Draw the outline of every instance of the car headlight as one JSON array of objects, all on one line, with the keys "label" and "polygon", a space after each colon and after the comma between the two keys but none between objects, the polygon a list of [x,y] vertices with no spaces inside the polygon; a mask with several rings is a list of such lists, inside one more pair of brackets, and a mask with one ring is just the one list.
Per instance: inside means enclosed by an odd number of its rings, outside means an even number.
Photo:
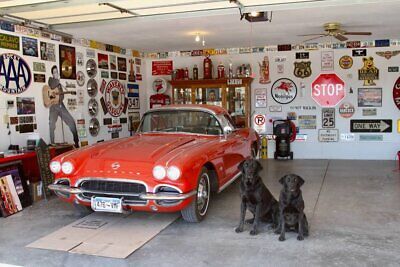
[{"label": "car headlight", "polygon": [[56,161],[51,161],[49,166],[52,173],[56,174],[60,172],[61,170],[61,166],[60,162]]},{"label": "car headlight", "polygon": [[171,180],[175,181],[178,180],[181,175],[181,172],[179,168],[175,166],[172,166],[167,169],[167,177]]},{"label": "car headlight", "polygon": [[160,180],[164,179],[166,175],[166,171],[164,167],[159,165],[158,165],[153,168],[153,177],[159,180]]},{"label": "car headlight", "polygon": [[68,175],[72,173],[74,169],[74,167],[72,163],[68,161],[67,161],[63,163],[62,162],[61,168],[63,173]]}]

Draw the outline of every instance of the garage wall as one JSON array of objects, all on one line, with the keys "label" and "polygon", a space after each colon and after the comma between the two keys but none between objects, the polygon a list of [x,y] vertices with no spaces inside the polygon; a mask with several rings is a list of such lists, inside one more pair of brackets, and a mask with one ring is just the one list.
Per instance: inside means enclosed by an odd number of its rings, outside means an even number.
[{"label": "garage wall", "polygon": [[[344,55],[352,56],[352,49],[334,49],[334,72],[346,82],[346,98],[340,103],[347,102],[352,103],[356,110],[354,115],[349,119],[343,118],[339,115],[338,108],[340,104],[335,107],[336,127],[339,131],[339,136],[343,133],[350,133],[350,119],[389,119],[393,120],[393,133],[382,133],[383,141],[360,141],[360,134],[355,133],[355,141],[340,141],[332,143],[323,143],[318,141],[318,129],[322,129],[321,108],[311,97],[311,84],[321,72],[321,50],[308,51],[310,58],[306,61],[311,60],[312,76],[302,79],[295,77],[293,73],[295,61],[302,61],[295,58],[295,53],[300,51],[275,52],[229,55],[220,55],[211,57],[214,67],[214,77],[216,77],[216,67],[220,61],[224,63],[226,71],[231,60],[235,70],[238,65],[250,62],[255,78],[252,84],[252,113],[261,114],[266,114],[268,120],[277,117],[286,118],[288,112],[295,112],[299,115],[317,115],[317,129],[308,130],[300,128],[300,134],[307,135],[307,141],[295,141],[292,145],[295,158],[351,159],[380,159],[393,160],[400,147],[400,135],[397,131],[397,121],[400,117],[400,112],[395,105],[392,96],[392,91],[395,81],[400,76],[399,72],[388,72],[388,66],[400,66],[400,55],[393,57],[389,60],[376,54],[377,51],[400,50],[398,47],[384,47],[380,48],[367,48],[367,56],[373,56],[375,65],[379,70],[379,80],[375,80],[377,86],[369,86],[382,88],[383,94],[382,107],[377,107],[377,116],[363,116],[361,107],[357,107],[357,88],[363,88],[363,81],[358,80],[358,70],[363,66],[362,57],[353,57],[353,67],[347,70],[342,69],[339,65],[339,59]],[[271,96],[271,86],[278,78],[289,78],[296,83],[298,90],[298,95],[291,104],[281,105],[275,102]],[[199,68],[199,78],[203,76],[202,69],[204,57],[185,57],[172,57],[164,60],[173,60],[174,68],[188,67],[190,71],[190,77],[192,77],[192,69],[195,63]],[[269,55],[271,83],[264,85],[259,83],[259,62],[261,63],[265,55]],[[254,91],[257,87],[267,90],[267,108],[254,108]],[[155,93],[151,91],[152,81],[159,76],[151,76],[151,62],[158,59],[147,59],[146,69],[147,77],[146,83],[147,93],[147,109],[149,105],[149,96]],[[277,74],[277,65],[282,63],[275,63],[275,57],[285,57],[283,74]],[[272,113],[267,110],[270,105],[282,106],[282,112]],[[292,110],[293,106],[316,106],[316,110]],[[273,157],[273,151],[275,151],[275,142],[271,139],[268,144],[269,157]],[[302,81],[305,87],[303,97],[299,94]],[[354,94],[349,94],[349,87],[353,88]],[[166,92],[171,95],[171,88]],[[164,76],[168,81],[170,76]]]},{"label": "garage wall", "polygon": [[[0,54],[7,53],[13,53],[22,57],[28,64],[31,70],[32,76],[32,83],[26,91],[20,94],[13,95],[0,92],[0,113],[12,117],[17,116],[16,97],[34,97],[36,111],[35,115],[37,126],[35,133],[45,140],[46,142],[50,142],[49,125],[49,110],[43,106],[42,91],[42,87],[46,84],[51,73],[51,68],[54,64],[59,68],[59,44],[75,47],[76,53],[81,52],[84,57],[84,62],[83,66],[77,65],[77,71],[81,71],[85,73],[85,85],[80,87],[75,80],[66,80],[60,79],[61,83],[65,86],[66,82],[75,84],[77,88],[70,88],[67,90],[83,90],[84,100],[84,105],[77,105],[76,110],[69,110],[75,121],[79,119],[85,119],[85,123],[87,135],[86,139],[81,137],[80,141],[87,141],[91,144],[95,143],[99,140],[107,140],[111,139],[111,135],[108,131],[108,127],[103,125],[103,118],[112,118],[110,114],[104,115],[100,103],[100,99],[102,95],[99,91],[96,97],[95,97],[99,104],[99,112],[96,118],[100,121],[101,128],[98,136],[92,137],[89,133],[89,122],[91,118],[88,112],[88,102],[90,98],[86,89],[86,85],[89,78],[85,68],[88,57],[86,57],[86,51],[91,48],[69,44],[59,42],[35,37],[30,37],[38,40],[39,47],[41,41],[55,44],[55,48],[56,62],[44,61],[40,59],[40,49],[39,52],[39,57],[34,57],[23,55],[21,39],[20,37],[20,51],[4,49],[0,47]],[[16,132],[15,125],[10,126],[11,133],[9,136],[5,119],[1,115],[0,122],[0,151],[6,151],[10,143],[18,145],[22,147],[26,146],[27,138],[32,134]],[[95,57],[94,59],[97,63],[97,53],[112,55],[111,54],[127,59],[127,75],[128,77],[130,66],[128,60],[133,58],[127,55],[118,54],[95,49]],[[60,119],[58,119],[55,134],[55,142],[63,142],[63,133]],[[47,73],[33,72],[33,62],[40,62],[45,63]],[[33,82],[33,73],[46,74],[46,83],[38,83]],[[64,129],[65,141],[69,143],[73,143],[73,137],[68,127],[64,123]],[[129,136],[128,124],[122,124],[122,130],[119,134],[120,137],[124,137]],[[102,79],[100,76],[101,69],[98,69],[95,79],[100,87]],[[14,32],[0,31],[0,33],[21,37],[22,35]],[[14,107],[7,110],[7,100],[14,100]],[[143,112],[145,109],[145,102],[142,102],[140,110],[129,110],[132,111]],[[67,99],[78,97],[67,95],[64,100],[64,103],[67,107]],[[141,91],[143,89],[143,81],[136,81]],[[126,114],[120,116],[125,119],[128,115],[128,110]],[[142,60],[141,68],[144,69],[145,62]],[[121,81],[126,87],[127,81]],[[3,76],[0,83],[4,82]],[[111,76],[110,79],[105,79],[107,82],[111,80]],[[143,80],[145,76],[142,70]],[[145,101],[143,97],[140,100]]]}]

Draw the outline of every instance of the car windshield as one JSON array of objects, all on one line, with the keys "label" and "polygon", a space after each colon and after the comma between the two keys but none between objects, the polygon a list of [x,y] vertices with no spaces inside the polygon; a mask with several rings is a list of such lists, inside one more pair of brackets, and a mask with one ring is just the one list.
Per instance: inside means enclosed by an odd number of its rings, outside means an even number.
[{"label": "car windshield", "polygon": [[183,110],[166,110],[164,111],[160,111],[150,112],[144,115],[139,132],[182,132],[200,134],[214,135],[218,135],[222,134],[222,130],[220,125],[216,118],[212,114],[205,112],[201,111]]}]

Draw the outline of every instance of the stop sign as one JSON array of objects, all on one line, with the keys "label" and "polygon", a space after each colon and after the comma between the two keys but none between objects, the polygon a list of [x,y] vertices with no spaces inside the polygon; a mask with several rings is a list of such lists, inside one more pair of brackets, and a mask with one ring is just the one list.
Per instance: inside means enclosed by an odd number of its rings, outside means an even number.
[{"label": "stop sign", "polygon": [[311,93],[312,98],[322,107],[333,107],[337,105],[345,96],[346,92],[345,91],[345,83],[340,77],[333,73],[329,74],[325,73],[319,75],[312,84]]}]

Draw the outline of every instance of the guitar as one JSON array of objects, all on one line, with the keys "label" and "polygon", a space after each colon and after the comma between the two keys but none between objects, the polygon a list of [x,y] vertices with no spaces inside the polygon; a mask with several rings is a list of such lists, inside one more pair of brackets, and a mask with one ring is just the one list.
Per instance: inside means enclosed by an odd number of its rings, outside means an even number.
[{"label": "guitar", "polygon": [[44,84],[42,93],[43,97],[43,102],[45,107],[48,108],[52,106],[52,105],[59,104],[60,102],[60,95],[65,95],[67,94],[76,95],[76,92],[74,91],[67,91],[61,92],[59,88],[59,87],[52,89],[47,85],[45,85]]}]

